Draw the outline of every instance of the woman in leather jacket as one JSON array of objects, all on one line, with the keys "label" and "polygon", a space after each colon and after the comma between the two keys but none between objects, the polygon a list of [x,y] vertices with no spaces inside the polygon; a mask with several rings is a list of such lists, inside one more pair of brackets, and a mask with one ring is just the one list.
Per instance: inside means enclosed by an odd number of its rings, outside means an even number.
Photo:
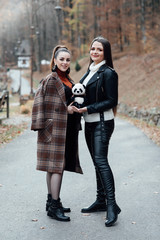
[{"label": "woman in leather jacket", "polygon": [[79,109],[79,113],[82,113],[85,121],[85,139],[95,167],[97,184],[97,196],[96,200],[92,205],[87,208],[83,208],[80,212],[87,213],[101,211],[107,211],[107,213],[105,225],[108,227],[113,225],[117,221],[118,215],[121,211],[119,207],[116,202],[115,195],[115,190],[114,179],[112,171],[108,162],[108,153],[109,141],[113,132],[114,128],[114,114],[118,101],[118,76],[113,67],[110,43],[109,44],[108,40],[102,37],[97,37],[92,41],[90,51],[90,61],[89,68],[87,72],[82,78],[80,82],[86,86],[86,94],[85,107]]}]

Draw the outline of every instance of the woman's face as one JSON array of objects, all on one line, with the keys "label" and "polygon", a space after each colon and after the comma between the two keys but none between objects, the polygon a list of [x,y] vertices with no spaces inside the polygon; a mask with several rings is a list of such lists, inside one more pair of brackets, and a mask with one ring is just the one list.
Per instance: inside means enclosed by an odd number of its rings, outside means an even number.
[{"label": "woman's face", "polygon": [[57,65],[58,69],[64,72],[67,71],[67,70],[70,66],[71,57],[69,53],[67,52],[59,52],[58,56],[56,57],[58,58],[54,58],[54,64]]},{"label": "woman's face", "polygon": [[104,60],[104,53],[103,46],[100,42],[96,41],[92,44],[90,51],[90,56],[92,60],[95,64],[95,65],[99,63]]}]

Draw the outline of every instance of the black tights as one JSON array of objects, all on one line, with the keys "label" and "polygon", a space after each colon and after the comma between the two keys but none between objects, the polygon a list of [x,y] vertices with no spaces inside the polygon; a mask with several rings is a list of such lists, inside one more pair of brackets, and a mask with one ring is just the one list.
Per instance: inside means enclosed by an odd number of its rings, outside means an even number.
[{"label": "black tights", "polygon": [[57,200],[59,198],[61,186],[63,176],[63,172],[62,174],[54,173],[48,173],[47,171],[46,181],[47,179],[48,194],[51,194],[53,199]]}]

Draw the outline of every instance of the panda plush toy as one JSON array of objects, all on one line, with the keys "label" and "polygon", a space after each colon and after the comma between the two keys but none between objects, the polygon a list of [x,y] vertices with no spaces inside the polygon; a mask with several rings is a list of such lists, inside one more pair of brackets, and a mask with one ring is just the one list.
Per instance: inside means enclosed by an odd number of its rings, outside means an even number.
[{"label": "panda plush toy", "polygon": [[82,108],[84,105],[85,91],[85,87],[84,85],[80,83],[76,83],[72,88],[73,98],[74,103],[72,104],[78,108]]}]

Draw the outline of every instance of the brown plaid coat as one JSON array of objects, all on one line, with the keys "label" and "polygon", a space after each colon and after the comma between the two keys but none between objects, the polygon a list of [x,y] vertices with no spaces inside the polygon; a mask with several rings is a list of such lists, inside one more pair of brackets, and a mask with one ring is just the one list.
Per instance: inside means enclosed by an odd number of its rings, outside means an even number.
[{"label": "brown plaid coat", "polygon": [[[45,171],[53,173],[62,173],[64,164],[68,166],[64,170],[74,171],[72,172],[83,173],[79,163],[78,150],[78,131],[74,135],[74,140],[71,135],[73,134],[69,133],[70,141],[69,148],[72,148],[74,145],[74,151],[71,149],[66,149],[66,132],[68,132],[67,125],[67,115],[68,117],[67,108],[64,87],[56,72],[53,72],[44,79],[41,82],[38,88],[35,96],[34,101],[32,112],[32,117],[31,130],[38,131],[37,146],[37,170]],[[68,152],[75,152],[74,157],[72,153],[68,158],[70,163],[65,164],[66,154]],[[73,140],[73,146],[71,145]],[[71,159],[69,159],[71,155]]]}]

